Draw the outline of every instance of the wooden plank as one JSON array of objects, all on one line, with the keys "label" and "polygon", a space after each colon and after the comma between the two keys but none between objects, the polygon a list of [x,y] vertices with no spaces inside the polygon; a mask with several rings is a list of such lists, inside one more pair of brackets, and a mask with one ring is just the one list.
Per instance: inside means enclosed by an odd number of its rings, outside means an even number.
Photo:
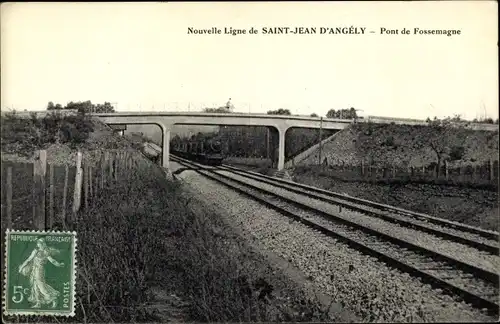
[{"label": "wooden plank", "polygon": [[98,196],[99,191],[99,187],[100,183],[98,175],[99,175],[99,170],[97,166],[96,165],[93,169],[93,173],[92,177],[93,181],[93,186],[92,190],[93,194],[93,206],[97,205],[96,204],[96,199]]},{"label": "wooden plank", "polygon": [[6,223],[5,225],[7,229],[12,229],[12,167],[9,166],[7,169],[6,182]]},{"label": "wooden plank", "polygon": [[61,221],[64,228],[66,227],[66,218],[67,198],[68,185],[69,177],[69,166],[67,165],[65,165],[65,175],[63,193],[62,206]]},{"label": "wooden plank", "polygon": [[92,204],[93,200],[94,193],[93,190],[93,167],[89,165],[88,168],[88,178],[89,196],[90,204]]},{"label": "wooden plank", "polygon": [[49,164],[49,199],[47,221],[47,226],[49,229],[53,227],[52,226],[54,221],[54,173],[54,168],[53,164]]},{"label": "wooden plank", "polygon": [[85,211],[88,211],[88,201],[89,191],[88,180],[89,178],[88,173],[89,169],[87,165],[85,163],[83,167],[84,173],[83,181],[84,193],[84,205]]},{"label": "wooden plank", "polygon": [[119,164],[120,152],[116,152],[116,153],[113,160],[114,179],[116,181],[118,181],[118,173],[121,172],[121,167]]},{"label": "wooden plank", "polygon": [[114,167],[113,163],[114,159],[114,152],[112,153],[110,152],[108,156],[108,164],[109,170],[108,168],[109,173],[108,180],[111,182],[113,180],[114,176]]},{"label": "wooden plank", "polygon": [[108,154],[107,150],[104,154],[101,155],[100,172],[100,189],[102,190],[104,189],[105,177],[106,173],[105,170],[107,163],[106,164],[107,152]]},{"label": "wooden plank", "polygon": [[46,194],[45,182],[46,172],[46,150],[42,150],[38,152],[38,156],[33,165],[33,184],[34,188],[33,193],[34,195],[33,200],[34,208],[33,223],[36,228],[40,230],[45,230],[46,224],[45,204]]},{"label": "wooden plank", "polygon": [[73,208],[73,220],[76,220],[76,214],[80,208],[81,206],[81,198],[83,177],[82,162],[82,153],[78,151],[77,155],[76,170],[75,181],[74,194],[73,201],[74,199]]},{"label": "wooden plank", "polygon": [[490,159],[489,162],[489,180],[492,181],[493,181],[495,177],[494,176],[494,165],[493,160]]}]

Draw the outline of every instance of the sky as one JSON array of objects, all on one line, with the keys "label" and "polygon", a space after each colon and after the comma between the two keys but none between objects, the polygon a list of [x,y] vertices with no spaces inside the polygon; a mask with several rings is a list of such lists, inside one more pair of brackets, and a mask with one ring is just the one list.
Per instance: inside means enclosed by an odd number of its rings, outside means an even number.
[{"label": "sky", "polygon": [[[44,110],[49,101],[64,104],[70,101],[112,102],[118,111],[198,111],[205,107],[222,106],[231,98],[236,111],[258,113],[285,107],[295,114],[307,115],[314,113],[324,116],[329,109],[356,108],[361,115],[399,117],[424,119],[429,116],[443,117],[458,114],[467,119],[482,117],[498,118],[498,62],[497,3],[493,1],[472,1],[430,2],[280,2],[194,3],[1,3],[1,109]],[[262,28],[285,27],[316,27],[317,34],[262,34]],[[320,27],[366,28],[364,34],[319,34]],[[460,35],[413,35],[414,27],[422,29],[452,29],[461,31]],[[215,35],[188,34],[188,27],[196,29],[220,28],[223,34]],[[224,28],[247,29],[247,34],[234,36],[224,34]],[[399,30],[397,35],[380,34],[380,28]],[[403,28],[410,29],[410,35],[400,34]],[[258,30],[258,34],[248,34],[252,27]]]}]

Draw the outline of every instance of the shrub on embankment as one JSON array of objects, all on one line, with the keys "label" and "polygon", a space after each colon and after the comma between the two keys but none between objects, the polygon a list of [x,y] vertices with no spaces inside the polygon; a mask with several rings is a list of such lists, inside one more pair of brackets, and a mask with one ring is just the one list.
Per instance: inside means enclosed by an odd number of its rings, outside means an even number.
[{"label": "shrub on embankment", "polygon": [[87,115],[83,113],[66,115],[58,111],[53,111],[40,116],[34,111],[29,116],[15,112],[3,114],[0,119],[1,123],[1,146],[2,158],[6,157],[21,161],[31,161],[36,150],[46,149],[55,154],[48,154],[49,159],[53,158],[61,150],[74,150],[117,149],[130,147],[130,144],[123,138],[119,136],[113,136],[110,129],[98,121],[91,118]]}]

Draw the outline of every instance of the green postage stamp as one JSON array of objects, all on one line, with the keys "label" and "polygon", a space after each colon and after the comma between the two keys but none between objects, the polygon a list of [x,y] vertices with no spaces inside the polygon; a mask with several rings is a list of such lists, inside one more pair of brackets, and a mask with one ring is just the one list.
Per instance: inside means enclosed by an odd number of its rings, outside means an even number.
[{"label": "green postage stamp", "polygon": [[27,231],[6,230],[6,236],[4,301],[4,315],[36,315],[65,316],[69,317],[74,316],[75,301],[76,245],[77,241],[75,232]]}]

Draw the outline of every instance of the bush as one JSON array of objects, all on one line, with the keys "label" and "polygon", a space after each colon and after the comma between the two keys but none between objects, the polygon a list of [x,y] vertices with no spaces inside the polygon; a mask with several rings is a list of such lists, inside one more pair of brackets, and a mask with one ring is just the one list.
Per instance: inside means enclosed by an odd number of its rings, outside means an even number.
[{"label": "bush", "polygon": [[456,161],[460,160],[464,157],[465,153],[465,147],[463,146],[453,146],[450,151],[449,157],[450,161]]},{"label": "bush", "polygon": [[383,143],[383,145],[391,147],[395,146],[395,144],[393,136],[388,136],[390,137],[387,137]]},{"label": "bush", "polygon": [[2,134],[1,132],[2,148],[2,152],[11,153],[15,153],[27,156],[31,156],[35,150],[42,149],[51,144],[56,143],[67,143],[74,147],[79,144],[86,142],[91,132],[93,132],[93,125],[91,119],[83,113],[76,116],[68,115],[69,116],[62,115],[58,110],[54,110],[42,118],[38,117],[36,113],[31,113],[29,118],[23,117],[15,113],[9,113],[1,117]]}]

